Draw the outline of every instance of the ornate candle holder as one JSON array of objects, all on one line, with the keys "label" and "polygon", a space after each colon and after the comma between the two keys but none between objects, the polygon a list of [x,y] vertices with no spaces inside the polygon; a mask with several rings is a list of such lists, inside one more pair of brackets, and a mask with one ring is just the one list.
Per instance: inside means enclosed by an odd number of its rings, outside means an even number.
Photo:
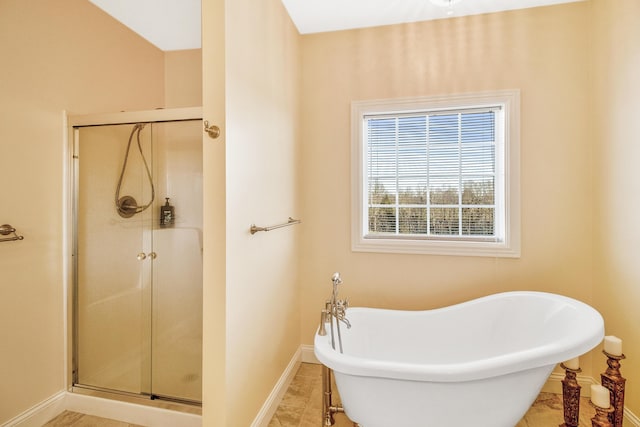
[{"label": "ornate candle holder", "polygon": [[609,420],[613,427],[622,427],[623,423],[624,401],[625,385],[626,379],[621,376],[620,369],[620,360],[625,359],[624,353],[620,356],[612,355],[603,350],[603,352],[607,357],[607,363],[608,367],[605,373],[601,374],[601,384],[611,392],[611,405],[612,411],[608,413]]},{"label": "ornate candle holder", "polygon": [[579,414],[580,392],[581,387],[576,380],[576,374],[581,372],[581,368],[573,369],[566,367],[562,362],[560,365],[565,371],[565,377],[562,381],[563,396],[564,422],[558,427],[578,427],[579,423]]},{"label": "ornate candle holder", "polygon": [[613,407],[607,408],[602,408],[594,404],[590,400],[590,404],[595,408],[596,412],[595,416],[591,419],[592,421],[592,427],[613,427],[613,425],[609,419],[609,415],[613,413],[614,409]]}]

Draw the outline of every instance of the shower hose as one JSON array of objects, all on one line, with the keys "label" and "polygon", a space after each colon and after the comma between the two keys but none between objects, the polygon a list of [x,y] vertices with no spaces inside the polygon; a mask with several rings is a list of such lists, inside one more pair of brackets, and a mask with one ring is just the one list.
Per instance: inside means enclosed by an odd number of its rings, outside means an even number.
[{"label": "shower hose", "polygon": [[[139,123],[135,124],[129,137],[124,159],[117,186],[115,194],[115,204],[120,215],[124,217],[129,217],[142,212],[152,205],[155,197],[155,190],[150,170],[141,146],[140,135],[141,130],[144,128],[145,124]],[[139,207],[131,196],[120,197],[120,192],[127,164],[134,133],[136,137],[137,144],[146,172],[147,177],[151,187],[151,198],[149,202]]]}]

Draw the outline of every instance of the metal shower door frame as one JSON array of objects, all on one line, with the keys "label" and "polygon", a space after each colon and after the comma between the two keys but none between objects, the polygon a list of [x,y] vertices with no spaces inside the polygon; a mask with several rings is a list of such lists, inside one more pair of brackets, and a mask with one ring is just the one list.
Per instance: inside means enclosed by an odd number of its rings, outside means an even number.
[{"label": "metal shower door frame", "polygon": [[[71,237],[70,242],[71,258],[69,275],[71,279],[70,285],[71,301],[71,323],[68,333],[71,337],[70,354],[70,365],[71,371],[67,374],[70,387],[78,386],[78,346],[79,328],[78,321],[79,317],[78,294],[79,285],[78,280],[78,199],[79,177],[77,172],[79,165],[78,153],[79,133],[81,128],[87,127],[144,123],[152,124],[185,121],[202,120],[202,107],[192,107],[190,108],[164,109],[143,111],[67,116],[67,131],[69,139],[71,157],[70,162],[70,183]],[[83,385],[81,387],[91,390],[102,391],[136,397],[142,397],[146,395]]]}]

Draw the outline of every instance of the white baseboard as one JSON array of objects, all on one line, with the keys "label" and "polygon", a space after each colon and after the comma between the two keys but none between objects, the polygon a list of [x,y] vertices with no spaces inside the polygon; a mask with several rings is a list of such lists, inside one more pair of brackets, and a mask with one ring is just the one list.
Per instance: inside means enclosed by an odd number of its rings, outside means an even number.
[{"label": "white baseboard", "polygon": [[138,405],[131,403],[61,391],[2,425],[1,427],[40,427],[66,410],[141,425],[157,427],[202,427],[202,419],[200,415],[190,414],[143,405]]},{"label": "white baseboard", "polygon": [[40,427],[48,421],[56,416],[65,410],[64,403],[66,395],[66,391],[61,391],[30,408],[26,411],[1,425],[0,427]]},{"label": "white baseboard", "polygon": [[301,353],[301,360],[303,363],[307,363],[320,364],[319,360],[315,357],[314,349],[314,345],[301,345],[300,349]]},{"label": "white baseboard", "polygon": [[640,418],[634,414],[626,408],[625,407],[624,412],[623,427],[639,427],[640,425]]},{"label": "white baseboard", "polygon": [[298,369],[301,362],[301,348],[298,348],[276,384],[251,425],[251,427],[267,427],[269,424]]}]

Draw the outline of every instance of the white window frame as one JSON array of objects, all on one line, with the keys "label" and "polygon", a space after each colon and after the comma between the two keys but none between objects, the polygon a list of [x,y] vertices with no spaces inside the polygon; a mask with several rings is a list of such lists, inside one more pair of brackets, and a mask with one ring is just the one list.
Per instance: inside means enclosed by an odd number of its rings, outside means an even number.
[{"label": "white window frame", "polygon": [[[352,224],[352,250],[356,252],[371,252],[470,256],[505,257],[520,257],[520,90],[503,90],[498,91],[452,95],[364,101],[354,101],[351,106],[352,138],[351,146]],[[490,241],[467,239],[452,239],[448,236],[423,238],[412,236],[390,236],[368,235],[367,205],[368,199],[366,176],[366,153],[364,127],[364,116],[455,109],[484,108],[489,106],[499,107],[503,113],[497,116],[504,120],[504,136],[496,140],[496,160],[498,164],[496,172],[496,194],[500,191],[504,192],[501,206],[496,206],[497,223],[496,240]]]}]

